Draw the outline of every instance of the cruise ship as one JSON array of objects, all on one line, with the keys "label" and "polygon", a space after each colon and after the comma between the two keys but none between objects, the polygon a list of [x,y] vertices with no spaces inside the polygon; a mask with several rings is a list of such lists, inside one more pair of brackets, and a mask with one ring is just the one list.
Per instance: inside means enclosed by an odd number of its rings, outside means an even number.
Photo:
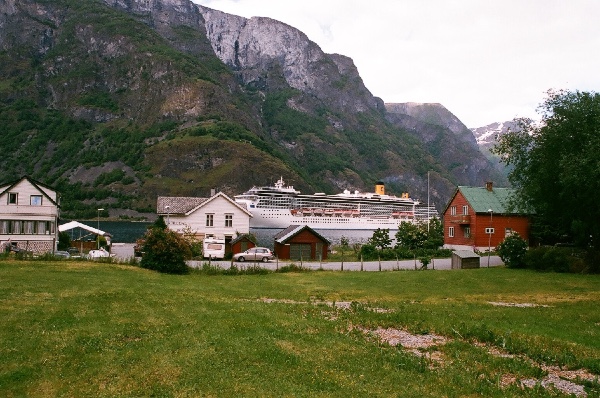
[{"label": "cruise ship", "polygon": [[328,195],[323,193],[303,194],[292,186],[286,186],[282,177],[272,186],[254,187],[243,194],[234,196],[236,203],[246,207],[253,215],[250,221],[250,228],[286,228],[291,225],[307,225],[313,229],[372,230],[379,228],[384,229],[397,230],[401,222],[409,222],[414,223],[440,216],[434,206],[428,206],[410,198],[408,194],[404,194],[400,197],[385,194],[385,185],[379,181],[376,185],[374,193],[362,193],[358,191],[351,192],[347,190],[340,194]]}]

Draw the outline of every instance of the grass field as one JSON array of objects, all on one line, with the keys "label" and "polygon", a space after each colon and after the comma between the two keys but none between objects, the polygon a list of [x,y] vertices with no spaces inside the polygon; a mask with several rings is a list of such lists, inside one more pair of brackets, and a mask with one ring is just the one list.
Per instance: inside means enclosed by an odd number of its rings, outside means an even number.
[{"label": "grass field", "polygon": [[[542,273],[501,268],[443,271],[349,272],[314,272],[234,276],[209,276],[198,273],[182,276],[165,275],[129,266],[99,263],[2,261],[0,265],[0,397],[111,397],[115,396],[232,397],[449,397],[564,396],[568,390],[542,386],[549,380],[575,379],[567,385],[580,396],[600,397],[600,276]],[[391,337],[405,337],[398,346]]]}]

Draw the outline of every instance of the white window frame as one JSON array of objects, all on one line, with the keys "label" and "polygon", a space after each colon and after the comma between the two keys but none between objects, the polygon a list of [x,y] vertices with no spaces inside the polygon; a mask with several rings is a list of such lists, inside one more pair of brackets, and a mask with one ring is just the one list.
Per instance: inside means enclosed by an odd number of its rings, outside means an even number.
[{"label": "white window frame", "polygon": [[489,227],[487,228],[485,228],[485,234],[492,234],[492,236],[495,232],[495,228],[491,227],[491,228]]},{"label": "white window frame", "polygon": [[225,214],[225,227],[229,227],[227,228],[233,227],[233,215],[232,213],[229,213]]},{"label": "white window frame", "polygon": [[213,227],[214,225],[214,214],[206,214],[206,227]]},{"label": "white window frame", "polygon": [[450,209],[450,215],[455,216],[456,214],[456,206],[451,206]]},{"label": "white window frame", "polygon": [[464,230],[464,237],[467,238],[471,238],[471,228],[469,227],[465,227]]},{"label": "white window frame", "polygon": [[9,205],[17,205],[18,203],[18,193],[13,192],[9,192],[8,194],[7,203]]},{"label": "white window frame", "polygon": [[449,227],[448,232],[448,236],[450,237],[454,237],[455,235],[454,227]]},{"label": "white window frame", "polygon": [[30,198],[30,205],[33,206],[42,206],[43,200],[43,196],[41,195],[31,195]]},{"label": "white window frame", "polygon": [[463,205],[462,207],[463,215],[467,215],[469,214],[468,209],[468,205]]}]

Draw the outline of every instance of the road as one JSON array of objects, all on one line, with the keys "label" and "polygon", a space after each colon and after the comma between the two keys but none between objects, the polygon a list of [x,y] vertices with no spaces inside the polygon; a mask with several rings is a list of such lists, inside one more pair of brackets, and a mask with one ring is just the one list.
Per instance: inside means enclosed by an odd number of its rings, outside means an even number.
[{"label": "road", "polygon": [[[351,262],[347,261],[343,263],[343,271],[367,271],[412,270],[421,268],[420,261],[409,260],[391,261],[366,261],[361,264],[361,262]],[[300,266],[314,270],[322,269],[325,270],[342,270],[342,262],[328,262],[308,261],[298,262],[272,260],[266,263],[242,262],[234,263],[239,268],[257,265],[268,269],[275,270],[279,268],[293,263]],[[133,257],[133,244],[121,243],[113,243],[111,251],[119,261],[126,261]],[[443,258],[441,259],[434,259],[427,269],[446,270],[451,269],[451,258]],[[230,268],[232,264],[230,260],[223,261],[219,260],[212,260],[210,263],[218,266],[224,269]],[[504,265],[501,259],[497,256],[489,256],[489,266],[491,267]],[[189,266],[198,268],[209,261],[205,260],[203,261],[187,261]],[[484,268],[488,266],[488,257],[483,255],[480,259],[480,267]]]},{"label": "road", "polygon": [[[366,261],[361,264],[361,262],[343,262],[343,271],[370,271],[409,270],[420,269],[421,265],[419,261],[409,260],[391,261]],[[258,262],[238,262],[234,263],[238,268],[256,265],[273,270],[293,263],[300,266],[314,270],[322,269],[325,270],[342,270],[342,262],[326,262],[310,261],[296,262],[272,260],[266,263]],[[433,259],[427,269],[443,270],[447,270],[451,269],[451,258],[443,258],[441,259]],[[491,267],[504,265],[501,259],[497,256],[490,256],[489,261],[489,266]],[[232,261],[218,261],[212,260],[211,264],[226,269],[232,265]],[[188,265],[192,267],[200,267],[209,260],[203,261],[187,261]],[[480,257],[480,267],[484,268],[488,266],[488,256]]]}]

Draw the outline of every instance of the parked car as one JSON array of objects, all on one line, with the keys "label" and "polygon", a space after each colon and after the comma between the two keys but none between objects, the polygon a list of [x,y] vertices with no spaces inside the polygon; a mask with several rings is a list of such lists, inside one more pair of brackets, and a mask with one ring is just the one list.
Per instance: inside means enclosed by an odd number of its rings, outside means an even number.
[{"label": "parked car", "polygon": [[53,253],[53,255],[56,257],[65,258],[67,259],[71,257],[70,253],[68,251],[58,250]]},{"label": "parked car", "polygon": [[104,258],[109,257],[111,256],[109,252],[103,248],[99,248],[101,249],[90,250],[88,254],[88,258],[92,259],[99,258]]},{"label": "parked car", "polygon": [[69,247],[67,250],[70,255],[71,258],[80,258],[81,256],[81,254],[78,248],[74,247]]},{"label": "parked car", "polygon": [[244,252],[238,253],[233,256],[233,260],[241,262],[248,261],[259,261],[266,262],[274,258],[274,256],[270,249],[262,247],[255,247],[249,249]]}]

